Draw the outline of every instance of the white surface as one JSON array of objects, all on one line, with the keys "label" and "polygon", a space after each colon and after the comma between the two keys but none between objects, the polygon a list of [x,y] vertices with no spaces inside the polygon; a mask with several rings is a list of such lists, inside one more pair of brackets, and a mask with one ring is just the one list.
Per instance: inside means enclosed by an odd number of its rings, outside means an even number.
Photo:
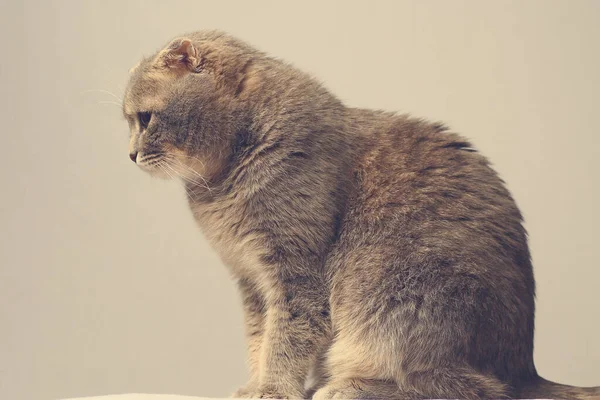
[{"label": "white surface", "polygon": [[64,399],[65,400],[207,400],[210,398],[198,397],[182,396],[178,395],[160,394],[144,394],[136,393],[134,394],[130,394],[110,395],[104,396],[84,397],[80,398]]},{"label": "white surface", "polygon": [[[112,395],[95,397],[91,397],[68,399],[63,400],[210,400],[210,398],[170,395],[144,394],[123,394],[121,395]],[[544,400],[543,398],[538,400]]]},{"label": "white surface", "polygon": [[[210,398],[200,397],[196,397],[173,395],[167,395],[145,394],[124,394],[120,395],[113,395],[93,397],[89,397],[68,399],[63,400],[211,400]],[[540,400],[546,400],[544,399],[537,399]]]}]

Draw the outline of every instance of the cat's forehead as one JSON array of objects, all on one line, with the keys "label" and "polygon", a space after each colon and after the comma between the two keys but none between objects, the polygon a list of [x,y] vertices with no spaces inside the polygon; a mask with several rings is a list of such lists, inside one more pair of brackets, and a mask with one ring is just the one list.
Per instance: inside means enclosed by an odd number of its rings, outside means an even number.
[{"label": "cat's forehead", "polygon": [[157,111],[163,109],[166,105],[168,101],[169,91],[169,77],[163,74],[158,73],[149,64],[148,60],[142,60],[130,69],[130,77],[124,97],[123,106],[123,112],[127,115],[131,115],[141,111]]}]

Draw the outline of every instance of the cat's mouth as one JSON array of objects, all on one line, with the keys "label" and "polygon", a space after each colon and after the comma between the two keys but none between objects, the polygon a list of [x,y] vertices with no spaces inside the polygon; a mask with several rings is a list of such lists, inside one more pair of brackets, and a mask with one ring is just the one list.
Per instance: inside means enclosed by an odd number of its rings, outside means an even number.
[{"label": "cat's mouth", "polygon": [[174,150],[169,152],[154,152],[148,153],[140,152],[130,156],[133,161],[144,171],[155,177],[166,179],[178,178],[189,184],[203,187],[210,190],[210,183],[204,176],[204,162],[195,157],[187,155],[180,151]]}]

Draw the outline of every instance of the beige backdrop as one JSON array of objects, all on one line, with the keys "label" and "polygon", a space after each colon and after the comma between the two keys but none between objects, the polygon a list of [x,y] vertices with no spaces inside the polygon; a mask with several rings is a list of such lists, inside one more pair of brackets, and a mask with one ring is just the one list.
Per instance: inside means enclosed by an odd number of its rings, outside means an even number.
[{"label": "beige backdrop", "polygon": [[549,379],[580,385],[600,385],[600,353],[598,228],[600,224],[599,102],[600,84],[600,1],[296,1],[3,1],[0,7],[1,23],[0,214],[0,400],[29,400],[125,392],[145,392],[226,396],[246,379],[240,301],[221,263],[195,228],[178,183],[153,180],[134,166],[127,155],[127,126],[111,93],[121,96],[130,66],[181,32],[203,28],[221,28],[316,75],[349,105],[406,111],[446,122],[469,138],[491,159],[512,190],[527,219],[538,286],[538,304],[535,359],[541,374]]}]

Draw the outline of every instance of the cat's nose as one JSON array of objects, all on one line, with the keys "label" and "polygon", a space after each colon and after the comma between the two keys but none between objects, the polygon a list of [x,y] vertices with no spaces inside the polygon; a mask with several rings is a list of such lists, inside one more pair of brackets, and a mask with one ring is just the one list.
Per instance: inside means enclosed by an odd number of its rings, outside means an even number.
[{"label": "cat's nose", "polygon": [[130,159],[135,163],[137,158],[138,152],[133,152],[129,154]]}]

